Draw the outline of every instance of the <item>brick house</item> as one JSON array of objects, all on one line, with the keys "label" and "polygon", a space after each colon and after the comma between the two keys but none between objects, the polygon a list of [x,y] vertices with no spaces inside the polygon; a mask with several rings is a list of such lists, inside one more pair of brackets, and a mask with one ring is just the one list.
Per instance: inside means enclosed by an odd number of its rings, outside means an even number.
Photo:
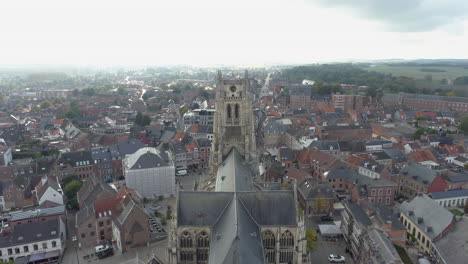
[{"label": "brick house", "polygon": [[335,200],[335,195],[330,183],[319,183],[315,182],[311,179],[306,179],[301,183],[297,186],[298,190],[298,199],[300,204],[304,210],[307,215],[329,215],[333,211],[333,207]]},{"label": "brick house", "polygon": [[150,242],[149,220],[148,215],[141,206],[136,203],[130,196],[123,197],[121,202],[123,209],[119,216],[112,221],[113,238],[115,241],[116,248],[122,253],[126,252],[132,248],[148,246]]},{"label": "brick house", "polygon": [[204,138],[200,138],[196,140],[196,142],[198,146],[199,154],[200,166],[203,168],[208,168],[209,159],[211,148],[211,141],[208,139]]},{"label": "brick house", "polygon": [[437,176],[436,172],[424,166],[415,163],[411,163],[404,167],[400,171],[400,182],[399,192],[409,198],[415,197],[419,193],[427,193],[429,187]]}]

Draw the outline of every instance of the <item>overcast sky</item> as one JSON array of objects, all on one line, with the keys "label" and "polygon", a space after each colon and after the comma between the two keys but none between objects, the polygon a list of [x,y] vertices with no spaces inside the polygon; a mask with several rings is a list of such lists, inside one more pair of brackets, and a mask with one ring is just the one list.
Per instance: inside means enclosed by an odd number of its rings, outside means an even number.
[{"label": "overcast sky", "polygon": [[0,2],[0,64],[190,64],[199,65],[224,64],[309,63],[327,61],[359,60],[401,58],[405,59],[426,58],[468,58],[468,0],[239,0],[235,1],[213,0],[127,0],[39,0],[15,0]]}]

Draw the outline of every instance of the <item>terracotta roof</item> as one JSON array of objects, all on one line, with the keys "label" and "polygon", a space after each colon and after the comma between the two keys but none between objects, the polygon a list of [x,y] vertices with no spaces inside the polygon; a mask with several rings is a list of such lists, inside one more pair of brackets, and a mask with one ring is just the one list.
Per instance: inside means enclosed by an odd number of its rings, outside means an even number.
[{"label": "terracotta roof", "polygon": [[270,111],[266,113],[268,114],[266,115],[270,116],[274,116],[278,118],[281,118],[282,114],[281,116],[281,113],[272,111]]},{"label": "terracotta roof", "polygon": [[198,131],[199,125],[197,124],[192,124],[191,127],[190,133],[197,133]]},{"label": "terracotta roof", "polygon": [[307,149],[305,150],[300,152],[298,158],[298,163],[301,164],[310,164],[311,159],[310,158],[313,151],[312,149]]},{"label": "terracotta roof", "polygon": [[118,195],[119,198],[122,198],[126,196],[127,195],[129,195],[133,197],[134,198],[139,198],[139,199],[141,198],[139,194],[134,190],[127,187],[123,187],[125,188],[122,188]]},{"label": "terracotta roof", "polygon": [[197,149],[197,145],[193,143],[192,144],[186,145],[185,148],[189,151],[193,152],[196,147]]},{"label": "terracotta roof", "polygon": [[58,129],[54,130],[51,134],[52,135],[56,135],[60,133],[60,129]]},{"label": "terracotta roof", "polygon": [[113,212],[112,213],[112,215],[118,215],[119,212],[120,214],[121,208],[120,209],[118,205],[120,205],[120,202],[122,198],[118,197],[118,198],[99,200],[95,201],[94,204],[95,217],[99,219],[99,214],[100,212],[102,216],[105,213],[110,216],[109,211]]},{"label": "terracotta roof", "polygon": [[313,149],[310,156],[311,163],[317,162],[319,166],[326,168],[331,167],[331,165],[337,161],[337,160],[338,159],[333,156],[323,152]]},{"label": "terracotta roof", "polygon": [[440,147],[445,153],[447,155],[454,156],[452,155],[457,155],[463,153],[464,153],[464,148],[458,145],[444,145]]},{"label": "terracotta roof", "polygon": [[64,121],[64,119],[56,119],[55,122],[56,125],[62,125]]},{"label": "terracotta roof", "polygon": [[129,140],[129,137],[127,136],[124,136],[120,137],[116,140],[119,141],[125,141]]},{"label": "terracotta roof", "polygon": [[292,178],[296,180],[296,182],[298,185],[308,178],[311,178],[311,175],[305,171],[294,168],[290,168],[286,171],[288,172],[285,174],[288,178]]},{"label": "terracotta roof", "polygon": [[181,141],[185,136],[185,132],[183,131],[177,131],[173,139],[175,141]]}]

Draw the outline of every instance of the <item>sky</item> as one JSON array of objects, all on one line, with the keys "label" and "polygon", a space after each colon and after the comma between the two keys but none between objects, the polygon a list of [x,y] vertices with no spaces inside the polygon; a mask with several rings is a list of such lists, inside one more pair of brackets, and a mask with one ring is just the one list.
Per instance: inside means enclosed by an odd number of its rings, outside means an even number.
[{"label": "sky", "polygon": [[468,1],[464,0],[240,0],[233,1],[217,0],[73,0],[17,0],[0,2],[0,64],[140,65],[151,65],[184,64],[200,66],[222,64],[251,65],[309,63],[332,61],[433,58],[468,58]]}]

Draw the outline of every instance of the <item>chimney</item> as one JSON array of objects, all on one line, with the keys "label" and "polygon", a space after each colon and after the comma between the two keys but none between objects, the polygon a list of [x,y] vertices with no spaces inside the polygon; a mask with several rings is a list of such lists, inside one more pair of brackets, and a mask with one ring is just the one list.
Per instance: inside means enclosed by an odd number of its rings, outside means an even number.
[{"label": "chimney", "polygon": [[45,185],[45,184],[47,181],[47,176],[43,176],[41,179],[41,184],[44,185]]}]

